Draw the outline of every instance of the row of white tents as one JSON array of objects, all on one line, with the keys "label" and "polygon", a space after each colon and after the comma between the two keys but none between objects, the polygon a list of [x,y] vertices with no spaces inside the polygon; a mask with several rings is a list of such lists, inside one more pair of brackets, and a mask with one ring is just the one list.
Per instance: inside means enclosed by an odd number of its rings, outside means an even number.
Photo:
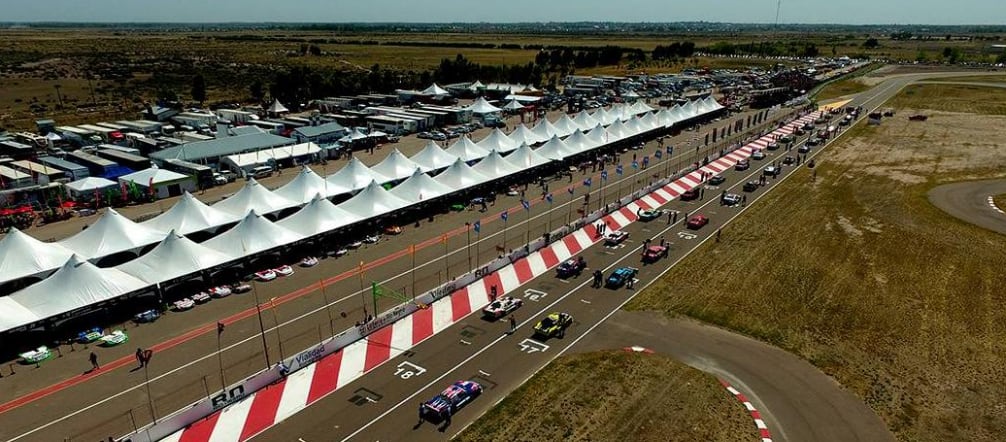
[{"label": "row of white tents", "polygon": [[[95,224],[75,235],[54,243],[43,242],[14,229],[0,243],[0,283],[56,271],[43,280],[0,299],[0,331],[16,328],[243,259],[366,220],[399,211],[433,199],[526,171],[553,161],[561,160],[625,139],[718,111],[723,108],[711,98],[655,113],[648,107],[625,107],[559,119],[555,124],[544,120],[532,130],[522,126],[508,135],[498,130],[477,143],[463,137],[445,150],[432,141],[411,158],[394,149],[384,160],[370,168],[355,158],[336,173],[323,178],[306,167],[290,182],[272,192],[252,179],[237,193],[211,206],[186,193],[175,205],[157,217],[138,224],[109,208]],[[149,251],[132,260],[112,268],[99,268],[91,262],[122,252],[136,252],[153,247]],[[236,222],[234,226],[199,244],[184,236],[198,232],[212,232]],[[274,223],[264,216],[299,207],[295,213]],[[328,197],[355,193],[337,206]],[[399,183],[387,191],[382,185]],[[530,145],[545,142],[534,150]]]}]

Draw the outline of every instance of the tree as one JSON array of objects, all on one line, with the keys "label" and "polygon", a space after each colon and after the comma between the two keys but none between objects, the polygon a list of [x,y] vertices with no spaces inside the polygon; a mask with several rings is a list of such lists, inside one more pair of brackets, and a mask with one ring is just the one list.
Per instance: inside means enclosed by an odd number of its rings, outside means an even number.
[{"label": "tree", "polygon": [[206,85],[204,77],[200,74],[198,74],[192,78],[191,98],[201,104],[205,102],[207,98]]},{"label": "tree", "polygon": [[879,41],[875,38],[869,38],[864,42],[863,47],[867,49],[874,49],[880,46]]},{"label": "tree", "polygon": [[255,101],[260,102],[264,101],[264,93],[263,84],[260,80],[256,80],[249,85],[249,92],[251,96]]}]

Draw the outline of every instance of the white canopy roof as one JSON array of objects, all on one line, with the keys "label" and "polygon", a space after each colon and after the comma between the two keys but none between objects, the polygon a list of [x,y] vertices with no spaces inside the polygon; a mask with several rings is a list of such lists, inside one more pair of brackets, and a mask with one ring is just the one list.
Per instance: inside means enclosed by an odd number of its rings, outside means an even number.
[{"label": "white canopy roof", "polygon": [[266,214],[275,212],[298,205],[298,202],[289,200],[270,191],[253,179],[249,179],[243,187],[235,194],[213,205],[217,209],[238,217],[242,217],[251,211]]},{"label": "white canopy roof", "polygon": [[654,109],[642,101],[637,101],[628,108],[628,112],[635,115],[652,112]]},{"label": "white canopy roof", "polygon": [[370,137],[370,135],[366,133],[360,128],[354,128],[351,132],[338,140],[338,141],[342,143],[349,143],[366,139]]},{"label": "white canopy roof", "polygon": [[444,151],[449,154],[457,157],[467,162],[477,160],[483,158],[489,154],[489,151],[479,146],[475,143],[467,136],[463,136]]},{"label": "white canopy roof", "polygon": [[436,176],[434,179],[442,184],[452,188],[456,191],[464,189],[486,182],[489,178],[475,171],[462,160],[458,159],[449,167],[443,172]]},{"label": "white canopy roof", "polygon": [[562,160],[569,157],[581,152],[579,150],[571,148],[560,138],[557,136],[553,136],[550,140],[537,149],[537,153],[547,158],[554,160]]},{"label": "white canopy roof", "polygon": [[478,146],[488,150],[495,150],[502,153],[508,152],[515,149],[520,145],[512,140],[503,132],[499,128],[495,128],[489,135],[477,143]]},{"label": "white canopy roof", "polygon": [[512,100],[503,107],[503,109],[512,111],[516,111],[524,109],[525,106],[521,104],[515,99],[513,100]]},{"label": "white canopy roof", "polygon": [[645,113],[639,119],[640,127],[645,131],[652,130],[660,126],[658,119],[654,113]]},{"label": "white canopy roof", "polygon": [[84,230],[68,238],[59,241],[60,244],[77,254],[88,259],[97,258],[142,247],[159,242],[165,236],[165,232],[144,225],[136,223],[120,214],[109,207],[99,220]]},{"label": "white canopy roof", "polygon": [[0,282],[10,281],[57,269],[68,260],[73,253],[68,249],[59,244],[42,242],[27,234],[13,227],[0,241],[0,272]]},{"label": "white canopy roof", "polygon": [[425,201],[445,195],[453,192],[454,189],[435,180],[421,171],[420,169],[416,169],[411,177],[390,190],[391,194],[411,203],[417,203],[421,201]]},{"label": "white canopy roof", "polygon": [[8,296],[0,297],[0,330],[8,330],[12,329],[41,320],[37,315]]},{"label": "white canopy roof", "polygon": [[568,114],[563,114],[553,125],[559,136],[563,137],[571,135],[574,132],[579,129],[579,125],[570,118]]},{"label": "white canopy roof", "polygon": [[409,177],[420,166],[401,153],[398,149],[394,149],[386,158],[371,168],[372,171],[387,177],[393,180],[399,180]]},{"label": "white canopy roof", "polygon": [[152,181],[154,185],[162,183],[171,182],[189,178],[188,176],[168,170],[152,166],[151,168],[125,175],[118,178],[120,182],[133,182],[141,186],[148,186]]},{"label": "white canopy roof", "polygon": [[342,189],[349,191],[353,191],[365,188],[372,180],[382,184],[393,180],[373,171],[358,159],[354,157],[341,169],[325,179],[339,192],[332,194],[343,193]]},{"label": "white canopy roof", "polygon": [[514,129],[508,136],[509,139],[513,141],[515,145],[525,144],[532,145],[545,140],[541,140],[536,134],[523,124],[521,124]]},{"label": "white canopy roof", "polygon": [[337,193],[330,193],[329,190],[339,190],[345,193],[346,189],[335,189],[327,183],[327,181],[316,173],[309,166],[303,166],[298,174],[293,180],[272,192],[274,194],[281,197],[299,204],[306,204],[313,200],[316,195],[320,194],[324,197],[330,197]]},{"label": "white canopy roof", "polygon": [[348,200],[336,206],[362,218],[368,218],[380,216],[400,209],[408,206],[412,203],[393,195],[382,187],[378,182],[372,181],[368,186]]},{"label": "white canopy roof", "polygon": [[538,124],[531,131],[538,137],[538,142],[546,141],[557,135],[561,135],[557,129],[549,122],[547,118],[542,118]]},{"label": "white canopy roof", "polygon": [[665,127],[669,127],[676,123],[676,119],[671,110],[667,109],[661,109],[656,115],[658,120],[661,125]]},{"label": "white canopy roof", "polygon": [[271,161],[279,161],[291,158],[298,158],[317,154],[322,151],[319,145],[309,142],[293,145],[269,148],[259,150],[254,152],[231,155],[226,157],[227,161],[238,168],[245,168],[267,163]]},{"label": "white canopy roof", "polygon": [[457,160],[456,156],[446,153],[434,140],[429,140],[424,148],[409,159],[416,164],[425,172],[429,172],[445,168],[449,166]]},{"label": "white canopy roof", "polygon": [[289,112],[289,109],[287,108],[277,99],[271,104],[267,111],[271,113],[280,113]]},{"label": "white canopy roof", "polygon": [[167,211],[141,224],[161,232],[168,231],[174,231],[179,234],[184,235],[217,227],[239,221],[240,217],[207,205],[193,196],[189,192],[185,192],[178,201]]},{"label": "white canopy roof", "polygon": [[359,221],[363,218],[338,207],[318,194],[315,198],[300,210],[287,218],[280,220],[277,224],[305,237],[324,233]]},{"label": "white canopy roof", "polygon": [[469,89],[473,91],[477,90],[481,88],[485,88],[485,85],[483,84],[478,80],[475,81],[475,82],[468,86],[468,90]]},{"label": "white canopy roof", "polygon": [[585,131],[589,130],[595,126],[600,122],[596,119],[585,111],[581,111],[574,119],[574,121],[578,126],[581,129]]},{"label": "white canopy roof", "polygon": [[449,95],[449,92],[435,83],[430,86],[422,91],[420,92],[425,95],[436,96],[444,96]]},{"label": "white canopy roof", "polygon": [[543,156],[526,144],[522,144],[521,146],[505,157],[507,161],[525,170],[548,163],[550,159]]},{"label": "white canopy roof", "polygon": [[89,177],[68,183],[64,186],[74,191],[80,193],[91,191],[104,189],[117,186],[116,182],[100,177]]},{"label": "white canopy roof", "polygon": [[472,168],[476,172],[492,179],[504,177],[520,171],[520,167],[506,160],[497,151],[491,151],[490,154]]},{"label": "white canopy roof", "polygon": [[627,137],[632,135],[625,127],[621,120],[617,120],[607,127],[606,131],[608,134],[609,143],[610,142],[616,141]]},{"label": "white canopy roof", "polygon": [[644,127],[640,123],[640,119],[635,117],[626,121],[623,125],[625,132],[628,136],[632,136],[637,135],[645,131]]},{"label": "white canopy roof", "polygon": [[8,296],[40,319],[55,316],[139,290],[149,285],[144,282],[115,268],[100,268],[73,255],[63,266],[47,279]]},{"label": "white canopy roof", "polygon": [[503,110],[502,109],[491,104],[482,97],[478,97],[473,103],[465,108],[476,114],[486,114],[497,113]]},{"label": "white canopy roof", "polygon": [[116,268],[145,282],[152,285],[161,283],[185,276],[235,260],[236,257],[207,247],[196,243],[191,240],[172,231],[156,247],[146,254],[134,260],[118,266]]},{"label": "white canopy roof", "polygon": [[597,145],[584,134],[581,130],[578,129],[564,140],[565,143],[570,150],[581,152],[595,148]]},{"label": "white canopy roof", "polygon": [[599,123],[587,133],[586,138],[592,143],[595,148],[601,146],[608,144],[610,142],[617,141],[617,139],[610,136],[607,132],[606,128]]},{"label": "white canopy roof", "polygon": [[623,103],[619,103],[614,105],[609,109],[609,113],[613,114],[619,119],[625,121],[633,117],[633,114],[629,110],[629,105]]},{"label": "white canopy roof", "polygon": [[228,255],[239,256],[246,256],[296,242],[304,237],[297,233],[276,224],[252,210],[235,226],[219,235],[201,244]]}]

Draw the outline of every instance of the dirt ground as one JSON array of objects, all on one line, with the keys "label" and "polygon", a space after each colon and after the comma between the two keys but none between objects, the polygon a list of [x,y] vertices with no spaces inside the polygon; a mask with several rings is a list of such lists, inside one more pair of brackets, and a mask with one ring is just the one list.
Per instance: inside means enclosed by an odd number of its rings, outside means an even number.
[{"label": "dirt ground", "polygon": [[[757,337],[806,358],[860,397],[879,414],[900,441],[1006,440],[1006,418],[1001,412],[1001,399],[1006,393],[1006,314],[1001,307],[1006,298],[1006,255],[1006,237],[951,218],[928,202],[927,191],[941,183],[1006,176],[1006,117],[927,110],[928,122],[908,122],[912,107],[959,106],[950,100],[930,101],[924,94],[903,94],[892,101],[899,113],[879,126],[860,126],[819,157],[816,171],[803,169],[722,231],[723,241],[706,245],[666,275],[665,280],[632,303],[629,308],[687,315]],[[989,87],[982,100],[1006,100],[1006,95]]]},{"label": "dirt ground", "polygon": [[754,425],[743,407],[711,376],[661,355],[629,353],[620,350],[564,356],[553,362],[465,430],[456,441],[608,441],[623,440],[646,441],[729,441],[758,440]]},{"label": "dirt ground", "polygon": [[1006,210],[1006,194],[1001,194],[1003,195],[996,195],[993,197],[995,205],[1001,210]]}]

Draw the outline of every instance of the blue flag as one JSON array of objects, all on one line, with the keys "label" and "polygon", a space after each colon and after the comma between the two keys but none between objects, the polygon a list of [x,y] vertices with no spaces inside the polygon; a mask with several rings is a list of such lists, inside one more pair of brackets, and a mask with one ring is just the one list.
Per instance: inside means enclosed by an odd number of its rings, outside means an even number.
[{"label": "blue flag", "polygon": [[666,149],[667,154],[669,155],[673,155],[673,147],[671,146],[667,146]]},{"label": "blue flag", "polygon": [[656,150],[654,154],[655,158],[659,159],[662,158],[662,153],[660,150]]},{"label": "blue flag", "polygon": [[546,200],[551,204],[553,201],[553,197],[552,193],[548,193],[546,196]]},{"label": "blue flag", "polygon": [[637,161],[633,161],[631,165],[633,169],[638,169],[639,165]]},{"label": "blue flag", "polygon": [[508,213],[507,211],[503,211],[500,216],[503,221],[506,222],[508,218]]},{"label": "blue flag", "polygon": [[481,229],[481,225],[480,220],[478,220],[474,222],[473,226],[473,230],[477,233],[479,233]]},{"label": "blue flag", "polygon": [[648,156],[644,156],[642,159],[642,163],[644,167],[648,166],[649,160]]},{"label": "blue flag", "polygon": [[590,187],[592,184],[592,179],[588,177],[583,181],[583,185]]},{"label": "blue flag", "polygon": [[622,175],[623,173],[623,168],[621,164],[618,164],[616,167],[616,174],[618,175]]},{"label": "blue flag", "polygon": [[608,174],[606,170],[602,170],[600,176],[602,180],[607,180],[608,176]]},{"label": "blue flag", "polygon": [[525,200],[523,200],[522,199],[521,204],[525,210],[529,210],[530,206],[530,205],[529,201]]}]

